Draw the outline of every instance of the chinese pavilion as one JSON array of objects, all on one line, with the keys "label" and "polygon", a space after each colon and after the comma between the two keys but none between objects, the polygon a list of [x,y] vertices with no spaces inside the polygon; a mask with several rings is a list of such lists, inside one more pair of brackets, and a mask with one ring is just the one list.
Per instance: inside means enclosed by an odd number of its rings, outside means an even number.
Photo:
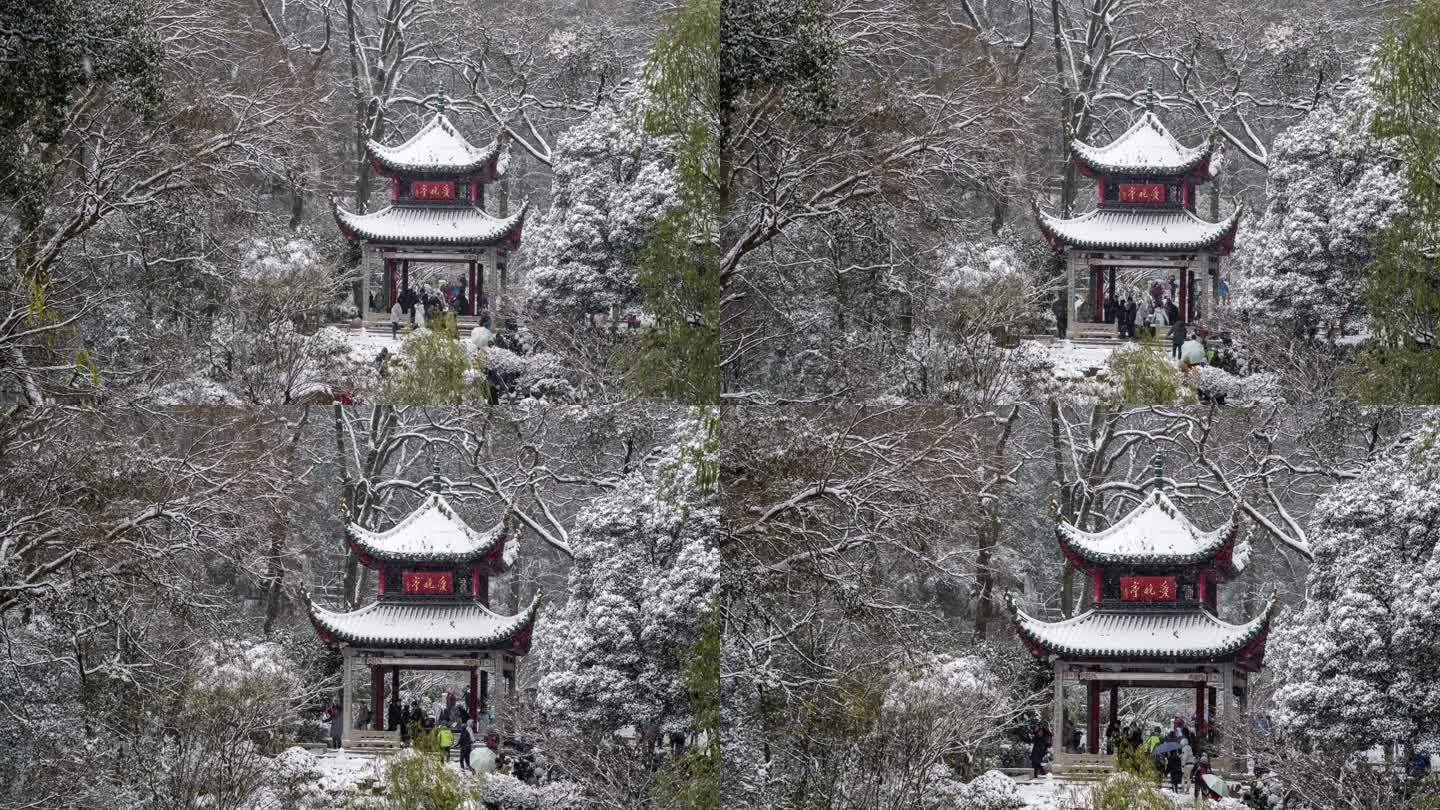
[{"label": "chinese pavilion", "polygon": [[541,596],[537,594],[517,615],[503,615],[490,609],[490,579],[508,571],[517,556],[516,542],[504,520],[484,533],[475,531],[462,521],[441,493],[438,465],[431,479],[431,494],[412,512],[386,531],[370,531],[350,522],[345,531],[345,543],[362,564],[376,572],[377,599],[352,612],[329,611],[306,597],[313,625],[322,639],[342,652],[343,710],[347,719],[352,716],[352,670],[357,661],[369,669],[375,710],[371,731],[358,733],[346,722],[345,744],[358,737],[370,740],[385,735],[386,675],[390,674],[392,694],[399,695],[401,670],[468,670],[471,688],[468,709],[475,729],[487,709],[492,674],[498,676],[506,694],[513,693],[516,659],[528,653]]},{"label": "chinese pavilion", "polygon": [[1230,254],[1242,210],[1240,206],[1220,222],[1210,222],[1195,214],[1197,187],[1217,175],[1211,160],[1218,142],[1213,132],[1201,146],[1187,147],[1174,138],[1151,109],[1153,94],[1148,94],[1145,112],[1120,137],[1100,147],[1072,138],[1069,153],[1081,175],[1096,179],[1096,208],[1068,220],[1043,212],[1035,202],[1033,211],[1046,241],[1066,258],[1065,306],[1072,308],[1066,335],[1074,338],[1082,332],[1113,334],[1113,329],[1087,328],[1073,310],[1078,285],[1083,285],[1090,314],[1086,322],[1104,323],[1104,302],[1108,294],[1117,290],[1117,271],[1159,270],[1164,277],[1177,277],[1176,305],[1187,323],[1205,316],[1196,279],[1204,281],[1212,307],[1217,297],[1220,279],[1219,257]]},{"label": "chinese pavilion", "polygon": [[[1261,669],[1268,630],[1276,602],[1273,593],[1261,614],[1239,625],[1223,621],[1218,615],[1218,584],[1241,574],[1249,560],[1249,543],[1237,542],[1238,524],[1235,520],[1208,532],[1189,521],[1165,492],[1161,456],[1156,455],[1154,487],[1146,499],[1106,530],[1090,533],[1062,521],[1057,525],[1056,539],[1069,564],[1089,575],[1093,607],[1065,621],[1047,622],[1019,610],[1012,594],[1006,597],[1019,636],[1033,655],[1054,665],[1055,770],[1109,762],[1099,756],[1101,693],[1108,692],[1108,720],[1117,721],[1119,687],[1194,689],[1196,730],[1203,737],[1210,736],[1213,724],[1225,728],[1233,716],[1232,698],[1238,698],[1242,715],[1247,706],[1248,675]],[[1087,688],[1088,755],[1067,755],[1058,741],[1062,740],[1065,681],[1083,682]],[[1229,771],[1229,761],[1211,756],[1219,769]],[[1216,715],[1217,688],[1221,699],[1221,714]]]},{"label": "chinese pavilion", "polygon": [[332,202],[335,219],[345,237],[364,246],[362,316],[368,316],[373,262],[383,264],[382,308],[386,311],[410,283],[411,262],[467,265],[466,314],[474,315],[487,303],[481,289],[488,275],[497,285],[504,271],[507,252],[518,246],[529,203],[514,214],[500,218],[485,212],[485,186],[503,177],[509,158],[509,144],[504,132],[484,147],[473,146],[444,115],[446,100],[442,94],[436,114],[413,136],[397,146],[386,146],[372,140],[366,144],[368,162],[377,174],[390,179],[390,206],[369,214],[352,213]]}]

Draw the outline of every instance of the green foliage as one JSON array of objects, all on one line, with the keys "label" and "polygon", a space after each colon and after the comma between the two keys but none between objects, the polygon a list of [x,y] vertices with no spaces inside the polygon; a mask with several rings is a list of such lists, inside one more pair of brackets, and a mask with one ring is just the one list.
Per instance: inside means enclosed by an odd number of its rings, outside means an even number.
[{"label": "green foliage", "polygon": [[1184,385],[1181,375],[1163,352],[1157,339],[1147,339],[1142,345],[1131,348],[1123,347],[1112,352],[1107,359],[1108,380],[1111,386],[1103,398],[1106,402],[1118,404],[1130,403],[1171,404],[1195,401],[1195,392]]},{"label": "green foliage", "polygon": [[1440,38],[1440,0],[1421,0],[1411,8],[1398,32],[1387,37],[1379,50],[1373,67],[1379,103],[1371,129],[1377,137],[1396,140],[1406,160],[1408,191],[1413,205],[1433,224],[1440,211],[1440,188],[1435,171],[1440,163],[1440,50],[1435,47]]},{"label": "green foliage", "polygon": [[1133,775],[1147,784],[1156,783],[1159,779],[1160,775],[1154,764],[1153,758],[1144,750],[1143,746],[1131,746],[1127,743],[1118,747],[1116,751],[1118,770]]},{"label": "green foliage", "polygon": [[1440,82],[1440,50],[1434,46],[1440,35],[1440,0],[1422,0],[1411,8],[1398,32],[1385,38],[1373,66],[1378,102],[1371,132],[1391,144],[1405,160],[1408,216],[1398,218],[1386,232],[1376,260],[1368,268],[1367,297],[1373,313],[1372,332],[1378,337],[1360,356],[1365,371],[1350,382],[1359,398],[1372,402],[1432,403],[1440,400],[1440,359],[1433,344],[1440,325],[1440,260],[1436,260],[1440,239]]},{"label": "green foliage", "polygon": [[654,794],[658,806],[688,810],[707,810],[720,807],[720,693],[719,672],[721,621],[719,606],[716,599],[705,617],[699,636],[691,649],[690,662],[685,674],[697,730],[704,739],[680,755],[671,758],[657,778]]},{"label": "green foliage", "polygon": [[719,175],[718,152],[720,0],[691,0],[683,6],[652,51],[644,79],[649,94],[642,124],[648,134],[669,139],[674,151],[676,183],[681,203],[656,220],[635,274],[646,312],[656,320],[655,328],[636,340],[624,357],[630,381],[643,395],[671,397],[694,403],[711,403],[719,400],[719,357],[718,334],[720,287],[717,272],[717,229],[722,205],[716,181]]},{"label": "green foliage", "polygon": [[453,337],[456,328],[452,314],[448,314],[437,320],[431,329],[419,330],[405,339],[397,357],[392,361],[390,375],[383,386],[382,397],[386,402],[397,404],[457,404],[462,402],[488,399],[489,390],[481,357],[472,362],[467,347]]},{"label": "green foliage", "polygon": [[441,763],[438,756],[415,750],[394,755],[387,763],[386,776],[386,806],[398,810],[458,810],[469,801],[478,801],[478,796],[463,786],[456,772]]},{"label": "green foliage", "polygon": [[820,124],[836,106],[838,70],[841,46],[829,25],[827,5],[816,0],[728,0],[725,4],[725,22],[721,30],[721,80],[727,111],[748,93],[780,88],[784,110],[806,120]]},{"label": "green foliage", "polygon": [[1092,787],[1087,802],[1082,802],[1073,806],[1090,810],[1174,810],[1174,804],[1170,799],[1152,786],[1153,782],[1147,781],[1128,772],[1119,772]]},{"label": "green foliage", "polygon": [[1372,314],[1371,331],[1375,338],[1359,353],[1363,370],[1345,381],[1357,397],[1370,403],[1432,403],[1440,401],[1440,355],[1433,344],[1440,327],[1440,261],[1434,251],[1436,229],[1413,216],[1400,218],[1385,232],[1375,261],[1368,268],[1367,298]]}]

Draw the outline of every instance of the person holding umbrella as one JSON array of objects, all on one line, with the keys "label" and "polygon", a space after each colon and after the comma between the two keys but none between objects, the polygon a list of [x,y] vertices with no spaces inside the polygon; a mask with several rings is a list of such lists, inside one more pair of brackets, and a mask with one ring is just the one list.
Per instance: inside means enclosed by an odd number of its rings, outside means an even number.
[{"label": "person holding umbrella", "polygon": [[1172,792],[1179,793],[1180,785],[1182,778],[1182,763],[1178,743],[1170,743],[1166,744],[1177,746],[1168,751],[1166,763],[1171,785]]},{"label": "person holding umbrella", "polygon": [[1193,793],[1196,798],[1200,797],[1205,789],[1204,777],[1209,773],[1208,754],[1202,753],[1196,760],[1192,766],[1191,771],[1191,778],[1193,785]]}]

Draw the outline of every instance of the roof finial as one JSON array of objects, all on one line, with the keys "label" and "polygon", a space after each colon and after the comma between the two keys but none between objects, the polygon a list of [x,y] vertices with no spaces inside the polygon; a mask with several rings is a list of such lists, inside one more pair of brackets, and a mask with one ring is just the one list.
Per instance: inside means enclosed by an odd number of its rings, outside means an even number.
[{"label": "roof finial", "polygon": [[444,90],[442,80],[436,79],[436,93],[437,97],[436,104],[437,114],[444,114],[448,105],[448,98]]},{"label": "roof finial", "polygon": [[1147,113],[1153,112],[1153,108],[1155,96],[1153,86],[1153,77],[1147,80],[1147,85],[1144,97],[1145,109]]},{"label": "roof finial", "polygon": [[439,462],[432,446],[431,451],[432,468],[431,487],[433,493],[438,495],[441,491],[441,475]]},{"label": "roof finial", "polygon": [[1153,458],[1154,476],[1154,488],[1157,492],[1163,490],[1164,484],[1164,450],[1157,450]]}]

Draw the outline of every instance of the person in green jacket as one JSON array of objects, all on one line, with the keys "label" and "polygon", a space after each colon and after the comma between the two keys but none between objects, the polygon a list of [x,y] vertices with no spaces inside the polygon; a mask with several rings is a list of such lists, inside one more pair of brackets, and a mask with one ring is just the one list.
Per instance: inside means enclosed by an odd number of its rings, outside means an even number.
[{"label": "person in green jacket", "polygon": [[438,747],[441,751],[442,763],[448,763],[453,742],[453,732],[446,724],[441,724],[436,727],[437,743]]}]

